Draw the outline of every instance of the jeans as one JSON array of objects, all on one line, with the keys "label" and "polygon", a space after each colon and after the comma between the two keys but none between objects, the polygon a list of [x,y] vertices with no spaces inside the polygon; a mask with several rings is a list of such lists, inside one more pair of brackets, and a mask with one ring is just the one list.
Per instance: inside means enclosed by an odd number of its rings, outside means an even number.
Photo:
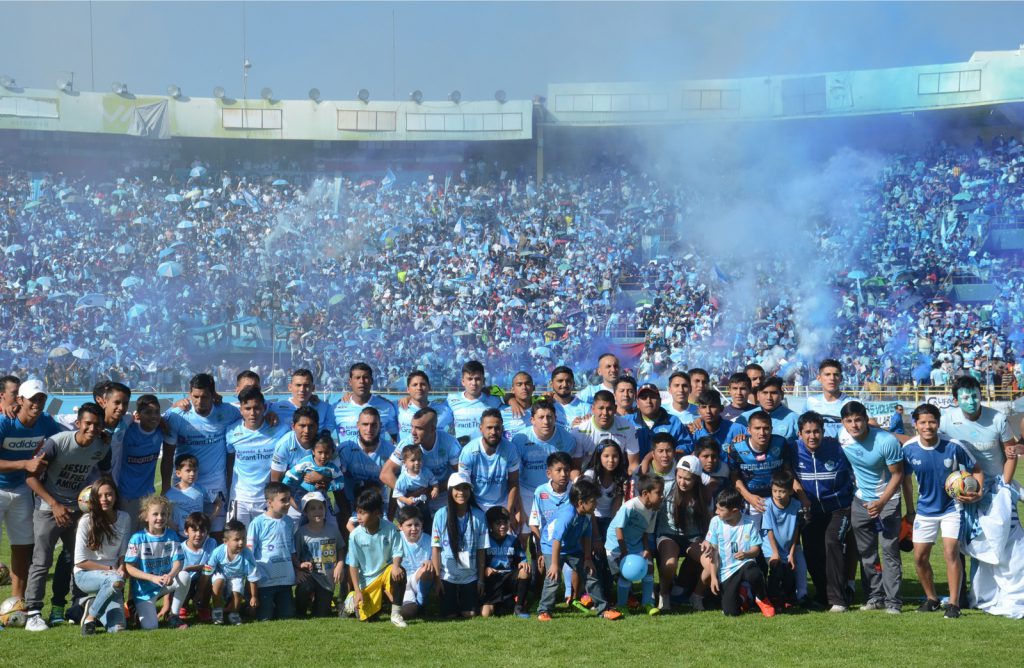
[{"label": "jeans", "polygon": [[93,594],[95,597],[86,614],[95,618],[108,629],[116,625],[124,626],[125,622],[123,609],[124,593],[124,580],[117,571],[83,570],[74,573],[74,580],[77,586],[86,594]]},{"label": "jeans", "polygon": [[267,621],[273,619],[291,619],[294,615],[294,600],[291,586],[285,585],[258,588],[258,621]]},{"label": "jeans", "polygon": [[[585,572],[583,556],[578,555],[561,555],[560,559],[574,571],[579,574],[581,579],[586,581],[586,590],[595,603],[595,611],[599,613],[604,611],[607,607],[607,603],[601,583],[599,565],[595,561],[595,570],[593,574]],[[538,612],[552,612],[557,596],[559,585],[559,579],[549,580],[545,574],[540,602],[538,608]],[[550,563],[551,554],[545,555],[545,563]],[[566,582],[567,592],[571,587],[571,583]]]}]

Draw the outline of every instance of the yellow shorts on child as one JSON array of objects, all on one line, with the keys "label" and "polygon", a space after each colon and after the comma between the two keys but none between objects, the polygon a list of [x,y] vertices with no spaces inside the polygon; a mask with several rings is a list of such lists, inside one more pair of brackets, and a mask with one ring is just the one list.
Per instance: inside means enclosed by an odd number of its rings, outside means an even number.
[{"label": "yellow shorts on child", "polygon": [[381,610],[383,603],[383,593],[391,594],[391,579],[392,565],[388,565],[383,572],[367,585],[362,591],[363,598],[358,610],[358,617],[360,621],[364,621],[376,614]]}]

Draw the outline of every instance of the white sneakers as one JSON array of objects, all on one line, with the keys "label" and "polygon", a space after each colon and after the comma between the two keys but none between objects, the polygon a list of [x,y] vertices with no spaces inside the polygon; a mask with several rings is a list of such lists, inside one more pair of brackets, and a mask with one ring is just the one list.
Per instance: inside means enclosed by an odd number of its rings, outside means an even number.
[{"label": "white sneakers", "polygon": [[396,608],[391,611],[390,620],[393,625],[399,628],[406,628],[407,624],[399,609]]},{"label": "white sneakers", "polygon": [[25,627],[27,631],[36,632],[48,630],[49,627],[40,614],[34,614],[29,616],[26,622]]},{"label": "white sneakers", "polygon": [[832,606],[829,610],[830,613],[844,613],[848,611],[848,608],[849,607],[837,604]]}]

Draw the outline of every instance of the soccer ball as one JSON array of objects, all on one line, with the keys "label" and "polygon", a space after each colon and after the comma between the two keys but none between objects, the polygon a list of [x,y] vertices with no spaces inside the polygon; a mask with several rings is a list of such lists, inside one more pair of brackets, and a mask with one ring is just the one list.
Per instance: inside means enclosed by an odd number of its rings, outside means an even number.
[{"label": "soccer ball", "polygon": [[25,602],[22,598],[10,597],[0,603],[0,624],[12,627],[21,627],[25,625],[26,619],[26,606]]},{"label": "soccer ball", "polygon": [[946,493],[953,499],[959,500],[962,494],[976,492],[978,488],[977,481],[970,475],[963,471],[958,470],[948,475],[944,485]]},{"label": "soccer ball", "polygon": [[78,496],[78,505],[80,510],[84,513],[89,512],[89,508],[92,492],[92,487],[89,486],[82,489]]},{"label": "soccer ball", "polygon": [[963,480],[963,493],[973,494],[980,491],[980,486],[976,478],[970,475],[967,475]]}]

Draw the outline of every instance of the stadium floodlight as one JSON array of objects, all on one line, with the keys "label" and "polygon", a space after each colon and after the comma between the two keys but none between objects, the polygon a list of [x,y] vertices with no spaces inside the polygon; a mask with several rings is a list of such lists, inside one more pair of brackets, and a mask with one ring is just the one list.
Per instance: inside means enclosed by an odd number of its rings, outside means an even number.
[{"label": "stadium floodlight", "polygon": [[17,87],[17,84],[14,78],[7,75],[2,75],[0,78],[0,86],[1,86],[7,89],[13,89]]},{"label": "stadium floodlight", "polygon": [[461,92],[457,89],[448,94],[448,100],[456,104],[459,104],[461,100]]},{"label": "stadium floodlight", "polygon": [[318,88],[313,88],[309,89],[308,95],[309,99],[315,102],[320,102],[321,98],[321,93]]},{"label": "stadium floodlight", "polygon": [[213,94],[216,99],[222,100],[225,98],[226,92],[225,88],[221,86],[216,86],[213,90]]},{"label": "stadium floodlight", "polygon": [[422,91],[417,89],[410,93],[409,96],[410,100],[417,104],[421,104],[423,99],[423,95]]},{"label": "stadium floodlight", "polygon": [[120,82],[113,82],[111,87],[113,92],[119,95],[124,96],[128,94],[128,87],[126,83]]},{"label": "stadium floodlight", "polygon": [[56,83],[57,89],[65,93],[70,94],[73,90],[73,85],[71,80],[63,78],[59,78]]},{"label": "stadium floodlight", "polygon": [[363,88],[358,91],[357,96],[359,100],[367,104],[369,100],[369,94],[370,96],[368,89]]},{"label": "stadium floodlight", "polygon": [[265,87],[261,89],[260,95],[263,99],[269,101],[273,101],[273,90],[269,87]]},{"label": "stadium floodlight", "polygon": [[507,93],[503,90],[500,89],[495,92],[494,97],[499,104],[503,104],[507,102]]},{"label": "stadium floodlight", "polygon": [[181,88],[178,86],[173,84],[167,87],[167,91],[169,96],[175,99],[179,99],[183,96]]}]

